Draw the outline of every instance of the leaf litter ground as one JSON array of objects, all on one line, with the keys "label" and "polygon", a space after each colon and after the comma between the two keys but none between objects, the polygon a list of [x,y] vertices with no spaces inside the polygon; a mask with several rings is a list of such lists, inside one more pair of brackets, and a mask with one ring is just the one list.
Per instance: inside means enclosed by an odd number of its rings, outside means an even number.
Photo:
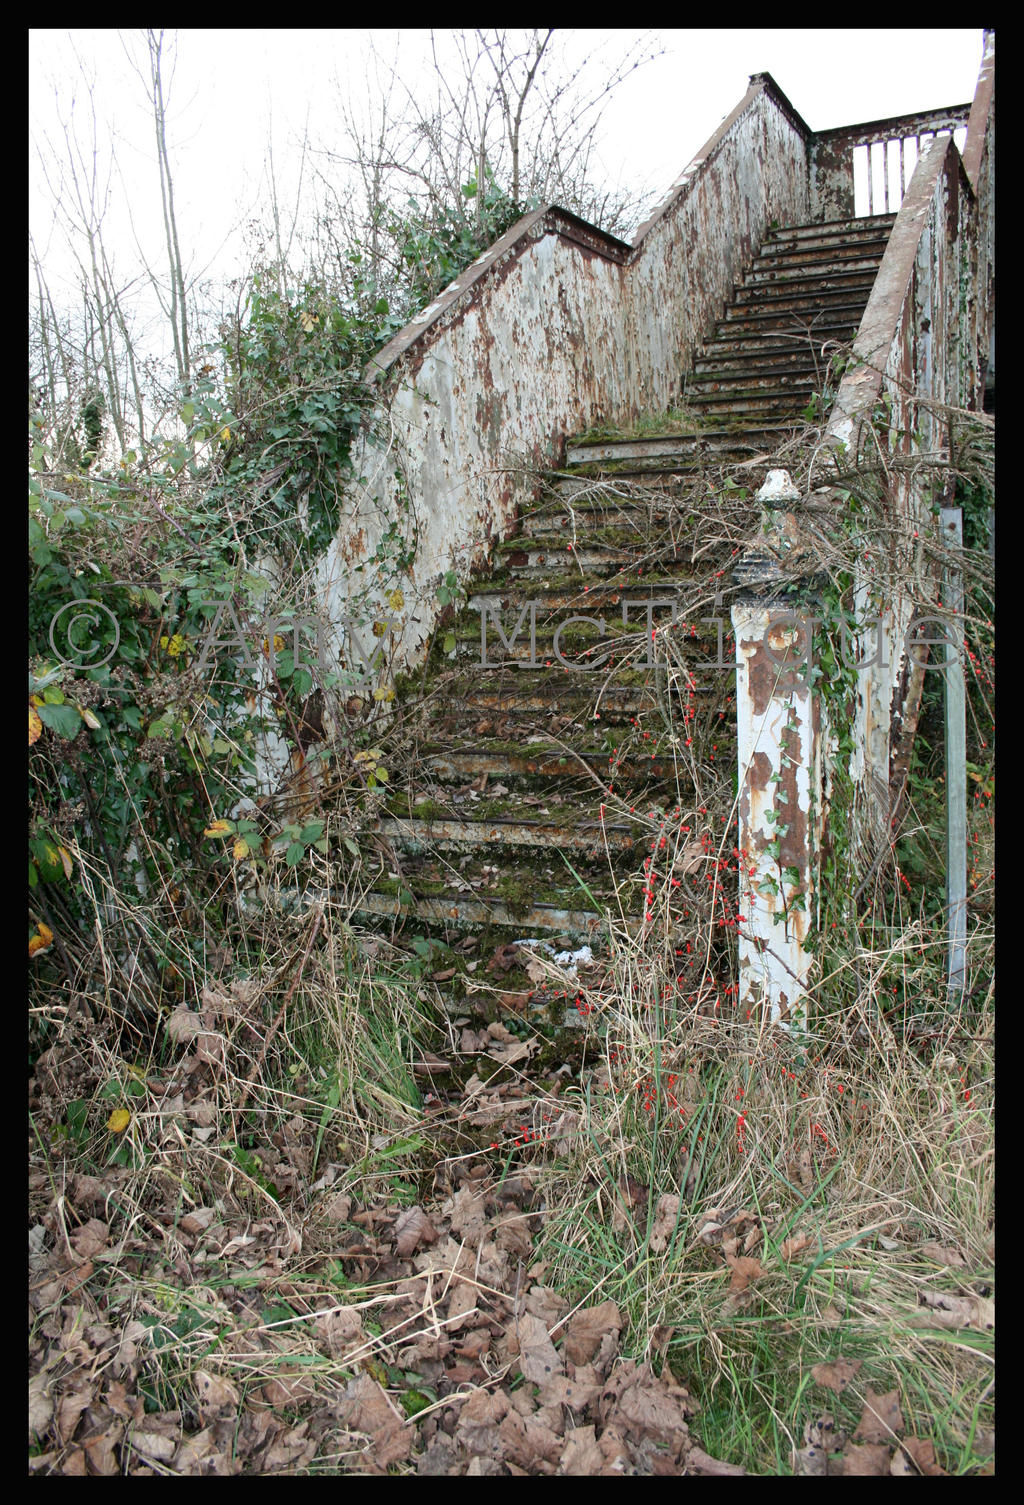
[{"label": "leaf litter ground", "polygon": [[[579,1132],[579,1111],[560,1102],[557,1082],[539,1095],[524,1072],[540,1042],[494,1020],[463,1028],[454,1060],[427,1059],[426,1070],[457,1067],[462,1128],[518,1148],[501,1167],[475,1153],[449,1156],[436,1170],[429,1193],[398,1201],[379,1178],[363,1201],[348,1188],[341,1161],[321,1162],[317,1119],[295,1113],[241,1169],[226,1153],[224,1096],[216,1089],[225,1046],[218,1009],[244,1008],[245,996],[205,991],[203,1011],[176,1010],[168,1027],[180,1058],[170,1069],[144,1076],[147,1156],[75,1170],[76,1156],[57,1153],[69,1100],[85,1102],[98,1086],[87,1030],[70,1028],[37,1062],[31,1093],[37,1135],[30,1158],[30,1471],[51,1474],[739,1474],[744,1469],[701,1448],[698,1402],[665,1357],[672,1330],[657,1330],[645,1361],[624,1352],[629,1321],[619,1305],[596,1290],[574,1305],[545,1281],[551,1265],[537,1253],[549,1214],[530,1150],[547,1153]],[[941,1475],[933,1440],[907,1432],[899,1393],[857,1386],[861,1361],[837,1355],[809,1371],[820,1405],[793,1443],[792,1471],[809,1475]],[[721,1280],[723,1321],[744,1311],[767,1270],[769,1215],[734,1205],[702,1212],[698,1241]],[[685,1190],[656,1197],[627,1174],[610,1188],[613,1224],[651,1203],[650,1251],[661,1257],[672,1243]],[[923,1289],[921,1302],[933,1327],[991,1328],[992,1304],[968,1289],[962,1295]],[[799,1232],[777,1243],[782,1263],[798,1268],[814,1254],[818,1242]],[[857,1425],[844,1425],[833,1402],[851,1387],[861,1409]],[[928,1258],[955,1272],[964,1255],[936,1241]],[[516,963],[509,947],[498,947],[487,969],[501,979]],[[995,1439],[979,1429],[975,1450],[990,1453]],[[453,1110],[443,1093],[432,1104],[439,1118]],[[538,1100],[545,1104],[543,1134],[533,1130]],[[508,997],[506,1015],[521,1007],[529,992]],[[544,974],[530,958],[531,983]]]}]

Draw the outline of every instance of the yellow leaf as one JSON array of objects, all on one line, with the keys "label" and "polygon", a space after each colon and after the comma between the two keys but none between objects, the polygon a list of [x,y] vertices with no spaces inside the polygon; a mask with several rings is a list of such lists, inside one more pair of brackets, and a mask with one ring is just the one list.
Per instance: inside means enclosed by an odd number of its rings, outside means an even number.
[{"label": "yellow leaf", "polygon": [[380,702],[390,702],[395,699],[396,693],[392,684],[374,689],[373,694],[374,700]]},{"label": "yellow leaf", "polygon": [[29,709],[29,746],[32,746],[38,739],[42,732],[43,726],[41,719],[35,709],[30,704]]},{"label": "yellow leaf", "polygon": [[373,623],[372,629],[374,637],[380,639],[388,632],[388,624],[383,621],[377,621]]},{"label": "yellow leaf", "polygon": [[73,861],[69,852],[63,846],[59,846],[58,852],[66,878],[70,880],[73,870]]},{"label": "yellow leaf", "polygon": [[210,838],[230,834],[231,830],[231,823],[224,819],[217,819],[204,830],[204,837]]},{"label": "yellow leaf", "polygon": [[175,657],[179,656],[184,650],[186,645],[186,641],[183,635],[176,633],[169,639],[165,636],[160,638],[160,645],[169,656]]},{"label": "yellow leaf", "polygon": [[231,440],[231,431],[229,427],[226,427],[221,430],[219,438],[226,444]]},{"label": "yellow leaf", "polygon": [[89,728],[96,730],[100,729],[101,723],[92,710],[81,706],[76,706],[82,719]]},{"label": "yellow leaf", "polygon": [[381,782],[387,782],[389,778],[388,770],[378,765],[374,770],[374,777]]},{"label": "yellow leaf", "polygon": [[233,856],[236,861],[242,861],[249,855],[250,849],[246,841],[240,837],[234,842],[232,850]]},{"label": "yellow leaf", "polygon": [[29,939],[28,948],[30,958],[39,953],[49,948],[53,941],[53,933],[46,925],[40,922],[36,934]]},{"label": "yellow leaf", "polygon": [[396,589],[390,593],[387,599],[390,606],[396,610],[400,610],[404,607],[405,601],[403,593],[400,589]]},{"label": "yellow leaf", "polygon": [[107,1128],[114,1133],[122,1133],[128,1126],[131,1121],[131,1114],[129,1110],[121,1108],[113,1110],[108,1120]]}]

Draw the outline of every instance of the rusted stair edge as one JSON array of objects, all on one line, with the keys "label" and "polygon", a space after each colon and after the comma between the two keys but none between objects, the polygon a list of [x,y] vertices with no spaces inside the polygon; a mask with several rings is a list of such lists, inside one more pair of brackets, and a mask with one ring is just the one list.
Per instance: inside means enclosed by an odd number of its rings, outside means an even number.
[{"label": "rusted stair edge", "polygon": [[501,901],[466,897],[453,892],[451,896],[413,899],[413,902],[371,891],[362,895],[355,905],[355,911],[392,919],[414,919],[446,926],[500,927],[519,931],[523,935],[539,930],[550,934],[591,940],[607,935],[611,924],[622,933],[635,934],[642,922],[641,917],[622,914],[614,916],[608,906],[597,911],[564,909],[542,904],[514,909]]}]

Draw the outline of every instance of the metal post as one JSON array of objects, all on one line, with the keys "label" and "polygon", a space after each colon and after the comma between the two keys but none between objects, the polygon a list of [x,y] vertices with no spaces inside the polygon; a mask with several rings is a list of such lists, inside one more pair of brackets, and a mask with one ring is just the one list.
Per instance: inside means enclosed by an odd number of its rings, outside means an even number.
[{"label": "metal post", "polygon": [[[949,943],[948,962],[948,985],[950,994],[962,994],[966,985],[967,873],[966,715],[963,658],[963,582],[959,563],[953,562],[943,572],[943,601],[951,616],[946,630],[945,681],[946,824],[946,887]],[[960,507],[943,507],[941,511],[942,536],[947,548],[959,552],[962,547],[962,515]]]}]

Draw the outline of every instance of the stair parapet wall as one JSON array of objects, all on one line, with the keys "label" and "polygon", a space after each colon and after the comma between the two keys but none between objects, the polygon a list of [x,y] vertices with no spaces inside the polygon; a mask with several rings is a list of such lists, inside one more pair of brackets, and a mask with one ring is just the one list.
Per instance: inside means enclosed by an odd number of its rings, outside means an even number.
[{"label": "stair parapet wall", "polygon": [[[874,460],[877,440],[895,461],[889,485],[889,506],[912,558],[914,529],[925,529],[930,496],[925,496],[925,483],[909,462],[917,455],[940,461],[948,452],[948,418],[941,408],[980,409],[993,299],[986,275],[978,276],[979,256],[990,255],[990,184],[985,212],[952,137],[937,138],[920,158],[898,214],[853,349],[861,362],[844,375],[827,429],[827,440],[845,445],[850,461],[861,455]],[[865,668],[860,670],[851,771],[857,795],[854,835],[857,847],[869,857],[888,839],[900,729],[915,722],[922,681],[906,650],[917,595],[926,582],[878,601],[879,582],[866,573],[856,584],[858,606],[866,617],[881,615],[880,634],[885,646],[880,656],[865,641]],[[982,164],[992,160],[991,137],[974,111],[972,136],[980,187],[983,183]],[[990,121],[993,100],[989,89],[985,116]]]},{"label": "stair parapet wall", "polygon": [[995,116],[994,107],[995,77],[995,33],[989,29],[985,34],[983,62],[971,111],[963,157],[965,169],[973,187],[977,203],[975,284],[979,301],[977,313],[977,341],[981,356],[980,363],[994,385],[995,244],[994,235]]},{"label": "stair parapet wall", "polygon": [[381,390],[381,440],[368,438],[356,462],[363,481],[350,488],[345,520],[319,574],[332,621],[345,617],[354,566],[373,557],[388,529],[407,505],[415,515],[418,532],[411,584],[418,609],[409,616],[399,655],[410,663],[420,655],[437,617],[433,585],[444,571],[483,562],[491,542],[506,533],[518,509],[535,494],[534,474],[560,462],[566,436],[586,426],[630,423],[645,413],[664,411],[680,400],[682,378],[771,223],[799,223],[808,217],[807,128],[769,75],[755,75],[743,99],[682,173],[661,206],[639,231],[632,249],[554,205],[526,216],[381,351],[368,374]]}]

